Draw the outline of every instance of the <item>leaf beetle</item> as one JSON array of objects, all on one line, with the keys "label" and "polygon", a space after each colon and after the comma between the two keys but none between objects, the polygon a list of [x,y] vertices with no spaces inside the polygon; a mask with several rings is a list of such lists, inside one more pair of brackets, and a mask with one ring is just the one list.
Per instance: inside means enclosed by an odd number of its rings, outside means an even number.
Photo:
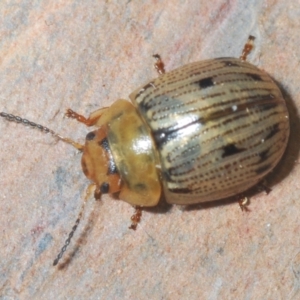
[{"label": "leaf beetle", "polygon": [[[85,175],[93,183],[89,186],[85,202],[93,191],[96,199],[100,199],[103,193],[118,193],[120,198],[137,208],[130,228],[135,229],[140,220],[142,207],[151,207],[157,205],[163,193],[167,203],[185,205],[218,200],[242,193],[258,183],[277,165],[285,150],[289,135],[289,116],[285,101],[279,88],[268,74],[245,60],[253,47],[254,36],[249,36],[240,58],[217,58],[188,64],[167,73],[159,56],[155,54],[156,62],[155,66],[160,76],[148,82],[129,95],[131,102],[122,99],[118,100],[108,107],[98,109],[87,118],[68,108],[66,115],[88,126],[96,126],[95,130],[87,134],[84,145],[62,136],[43,126],[4,112],[0,113],[1,117],[39,129],[69,143],[82,152],[82,168]],[[54,263],[56,265],[65,251],[79,223],[84,204],[74,226]]]}]

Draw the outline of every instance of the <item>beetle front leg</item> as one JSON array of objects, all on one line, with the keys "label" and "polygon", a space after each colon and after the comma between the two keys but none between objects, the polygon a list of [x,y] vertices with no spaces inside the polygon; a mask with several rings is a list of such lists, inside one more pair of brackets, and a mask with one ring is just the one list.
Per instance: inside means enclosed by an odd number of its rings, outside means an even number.
[{"label": "beetle front leg", "polygon": [[67,109],[67,111],[65,114],[66,117],[76,119],[77,121],[82,123],[86,125],[87,126],[91,126],[96,125],[96,124],[107,108],[108,107],[104,107],[102,108],[97,110],[90,114],[91,115],[87,118],[82,115],[75,112],[71,109]]}]

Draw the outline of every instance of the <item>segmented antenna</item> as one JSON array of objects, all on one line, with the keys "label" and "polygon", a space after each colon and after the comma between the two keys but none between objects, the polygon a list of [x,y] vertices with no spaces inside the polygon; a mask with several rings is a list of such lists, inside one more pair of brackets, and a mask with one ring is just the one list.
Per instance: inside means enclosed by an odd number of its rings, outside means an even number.
[{"label": "segmented antenna", "polygon": [[81,217],[82,217],[83,210],[84,204],[83,206],[80,213],[79,214],[78,218],[77,218],[75,223],[65,242],[63,248],[62,246],[61,250],[54,261],[53,262],[53,266],[56,266],[66,250],[80,222]]},{"label": "segmented antenna", "polygon": [[87,188],[85,197],[83,202],[79,213],[75,223],[64,244],[64,245],[59,253],[53,263],[53,266],[56,266],[66,250],[79,224],[81,219],[87,202],[90,197],[92,192],[94,191],[94,193],[99,192],[97,189],[95,190],[96,185],[93,183],[91,183]]},{"label": "segmented antenna", "polygon": [[25,126],[29,126],[32,128],[37,129],[43,132],[44,133],[49,133],[56,138],[74,146],[77,150],[83,151],[84,146],[74,141],[73,140],[62,136],[50,129],[44,126],[30,121],[24,118],[3,112],[0,112],[0,116],[11,122],[19,123]]},{"label": "segmented antenna", "polygon": [[[29,126],[32,128],[37,129],[45,133],[49,133],[56,138],[74,146],[77,150],[83,151],[84,147],[84,146],[74,141],[73,140],[62,136],[45,126],[32,122],[24,118],[3,112],[0,112],[0,116],[4,118],[8,121],[19,123],[25,126]],[[95,184],[90,184],[88,188],[87,189],[85,198],[75,223],[64,244],[64,245],[59,253],[53,263],[54,266],[58,264],[59,260],[61,259],[69,244],[79,224],[84,211],[85,205],[91,193],[95,186]]]}]

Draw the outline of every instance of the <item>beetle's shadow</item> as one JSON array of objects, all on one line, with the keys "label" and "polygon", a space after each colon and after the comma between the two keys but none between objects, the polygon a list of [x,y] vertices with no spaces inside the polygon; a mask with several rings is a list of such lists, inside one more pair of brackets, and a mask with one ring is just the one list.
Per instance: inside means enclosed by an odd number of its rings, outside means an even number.
[{"label": "beetle's shadow", "polygon": [[[263,184],[259,183],[253,187],[239,195],[215,201],[199,203],[200,204],[185,205],[183,209],[184,211],[198,210],[227,205],[237,202],[248,196],[250,205],[251,198],[265,190],[268,193],[273,191],[268,191],[268,189],[272,190],[272,187],[280,182],[290,174],[297,163],[294,162],[297,161],[300,149],[299,135],[300,131],[300,119],[297,113],[297,108],[288,92],[277,82],[273,79],[280,88],[281,91],[286,102],[289,114],[290,126],[290,135],[285,153],[278,164],[271,173],[266,176],[263,181]],[[170,210],[173,205],[166,202],[166,201],[163,197],[157,206],[152,208],[144,208],[145,211],[152,213],[164,214]]]},{"label": "beetle's shadow", "polygon": [[280,182],[290,174],[295,166],[297,165],[296,161],[297,161],[300,149],[300,141],[299,137],[300,129],[300,119],[297,113],[297,108],[291,97],[287,91],[282,87],[280,83],[277,82],[273,79],[280,88],[281,91],[286,102],[289,114],[290,128],[290,134],[289,139],[286,150],[282,158],[278,164],[270,174],[266,177],[267,185],[272,188],[272,187]]},{"label": "beetle's shadow", "polygon": [[67,250],[65,254],[60,261],[57,266],[58,270],[62,270],[66,268],[71,264],[73,259],[76,255],[80,249],[81,246],[87,244],[87,241],[88,237],[93,229],[96,221],[98,212],[94,209],[89,213],[89,215],[88,219],[83,229],[80,230],[80,234],[79,237],[75,237],[74,240],[74,245],[70,246]]},{"label": "beetle's shadow", "polygon": [[[203,202],[195,204],[185,205],[180,205],[184,211],[189,211],[207,209],[222,206],[229,205],[233,203],[237,204],[241,201],[247,197],[248,199],[247,203],[245,207],[245,210],[251,211],[251,207],[249,210],[248,206],[251,202],[251,198],[259,193],[265,191],[267,194],[269,191],[269,184],[267,188],[262,184],[257,184],[257,185],[246,191],[244,193],[218,200],[209,202]],[[163,196],[157,206],[148,208],[146,207],[142,210],[155,214],[164,214],[171,210],[174,204],[168,204]]]}]

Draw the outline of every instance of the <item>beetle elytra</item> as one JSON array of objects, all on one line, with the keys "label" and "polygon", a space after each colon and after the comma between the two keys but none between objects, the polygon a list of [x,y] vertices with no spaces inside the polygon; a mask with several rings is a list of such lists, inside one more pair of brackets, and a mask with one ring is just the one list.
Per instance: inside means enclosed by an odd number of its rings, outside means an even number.
[{"label": "beetle elytra", "polygon": [[[150,81],[129,95],[131,102],[119,99],[109,107],[99,109],[86,118],[68,108],[66,115],[88,126],[96,126],[95,130],[87,134],[84,145],[61,136],[48,128],[4,112],[0,113],[6,119],[35,127],[73,145],[82,152],[82,170],[92,183],[86,197],[94,190],[95,199],[99,199],[105,193],[119,193],[119,198],[136,207],[136,212],[133,216],[131,228],[135,228],[141,217],[141,208],[155,206],[163,194],[168,203],[184,205],[217,200],[239,194],[252,187],[260,181],[275,167],[282,156],[286,147],[289,135],[289,117],[285,101],[278,87],[268,74],[245,61],[253,46],[253,39],[250,35],[240,58],[220,58],[191,63],[167,73],[159,56],[155,55],[159,77]],[[80,220],[81,212],[65,244],[54,263],[58,264]]]}]

